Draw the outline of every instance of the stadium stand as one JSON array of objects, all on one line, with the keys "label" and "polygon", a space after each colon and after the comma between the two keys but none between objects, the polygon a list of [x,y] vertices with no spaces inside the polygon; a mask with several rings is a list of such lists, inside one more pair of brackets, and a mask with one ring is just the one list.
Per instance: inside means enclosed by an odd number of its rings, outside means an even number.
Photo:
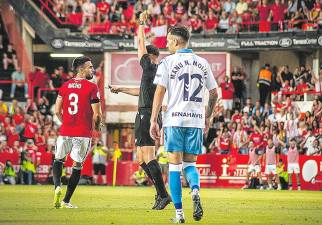
[{"label": "stadium stand", "polygon": [[[318,28],[321,16],[320,11],[320,4],[313,1],[300,1],[300,7],[298,1],[289,1],[287,2],[279,0],[273,1],[264,0],[258,1],[252,1],[240,0],[236,2],[230,0],[222,1],[213,0],[193,1],[175,1],[171,0],[135,1],[80,1],[38,0],[34,0],[41,8],[52,20],[61,25],[74,25],[84,29],[85,25],[89,26],[88,33],[125,34],[136,28],[135,18],[140,11],[147,10],[151,15],[151,22],[152,26],[157,27],[163,25],[173,26],[180,23],[190,27],[193,33],[202,34],[217,33],[256,32],[308,30],[314,30]],[[115,27],[124,26],[127,32],[122,29],[115,29]]]}]

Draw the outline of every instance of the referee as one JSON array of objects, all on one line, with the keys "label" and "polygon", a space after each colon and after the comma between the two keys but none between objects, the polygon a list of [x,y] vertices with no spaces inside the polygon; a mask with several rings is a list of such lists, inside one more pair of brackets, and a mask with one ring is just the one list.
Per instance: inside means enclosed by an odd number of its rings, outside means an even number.
[{"label": "referee", "polygon": [[[138,109],[135,121],[135,143],[137,147],[137,154],[140,165],[147,175],[153,182],[157,193],[154,206],[151,208],[157,210],[162,210],[170,203],[171,199],[166,190],[162,176],[161,169],[155,157],[155,146],[157,143],[151,138],[149,133],[150,125],[150,120],[154,95],[156,87],[153,83],[157,69],[158,63],[159,49],[152,45],[145,46],[144,26],[147,20],[148,13],[144,12],[140,14],[138,33],[138,56],[143,72],[141,80],[140,88],[110,87],[112,93],[117,93],[121,92],[127,94],[135,96],[139,96]],[[159,113],[158,123],[161,125],[161,116]]]}]

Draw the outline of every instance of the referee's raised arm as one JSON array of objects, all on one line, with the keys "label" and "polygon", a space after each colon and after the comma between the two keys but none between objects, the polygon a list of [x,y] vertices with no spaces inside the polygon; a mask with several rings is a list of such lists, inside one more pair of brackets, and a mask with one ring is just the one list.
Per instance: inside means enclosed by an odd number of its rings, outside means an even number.
[{"label": "referee's raised arm", "polygon": [[146,23],[148,15],[146,11],[145,11],[141,13],[139,17],[138,37],[138,57],[140,61],[142,57],[145,54],[147,54],[147,51],[145,43],[145,38],[144,27]]}]

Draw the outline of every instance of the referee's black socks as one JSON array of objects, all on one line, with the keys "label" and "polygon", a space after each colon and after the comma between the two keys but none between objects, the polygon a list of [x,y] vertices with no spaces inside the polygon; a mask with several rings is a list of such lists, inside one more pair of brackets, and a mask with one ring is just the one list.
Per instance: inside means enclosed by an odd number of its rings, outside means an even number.
[{"label": "referee's black socks", "polygon": [[55,158],[53,165],[53,181],[55,186],[55,190],[57,186],[61,186],[61,180],[63,164],[63,161],[59,160],[56,160]]},{"label": "referee's black socks", "polygon": [[145,173],[153,183],[154,184],[155,183],[151,174],[150,170],[148,168],[146,163],[144,161],[141,165],[140,163],[141,168],[143,169]]},{"label": "referee's black socks", "polygon": [[71,176],[68,183],[67,190],[65,196],[63,200],[65,203],[69,203],[74,191],[76,188],[80,179],[81,171],[81,169],[77,169],[73,168]]},{"label": "referee's black socks", "polygon": [[157,161],[155,159],[146,164],[150,172],[152,177],[153,177],[155,187],[158,193],[161,198],[165,198],[169,195],[168,194],[165,187],[161,171],[161,169]]}]

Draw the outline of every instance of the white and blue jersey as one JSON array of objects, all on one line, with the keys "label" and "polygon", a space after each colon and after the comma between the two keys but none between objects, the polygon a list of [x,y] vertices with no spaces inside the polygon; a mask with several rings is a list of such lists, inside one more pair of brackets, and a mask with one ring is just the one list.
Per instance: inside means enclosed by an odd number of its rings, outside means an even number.
[{"label": "white and blue jersey", "polygon": [[[209,64],[205,59],[198,56],[189,49],[182,49],[173,54],[162,59],[158,67],[154,82],[154,84],[163,86],[167,89],[168,99],[167,111],[164,113],[163,124],[165,132],[165,146],[168,151],[184,151],[193,154],[199,154],[199,149],[202,150],[202,130],[205,126],[205,107],[206,103],[205,98],[205,91],[217,88],[217,84],[215,80]],[[192,139],[193,135],[195,140],[201,140],[197,143],[191,143]]]}]

